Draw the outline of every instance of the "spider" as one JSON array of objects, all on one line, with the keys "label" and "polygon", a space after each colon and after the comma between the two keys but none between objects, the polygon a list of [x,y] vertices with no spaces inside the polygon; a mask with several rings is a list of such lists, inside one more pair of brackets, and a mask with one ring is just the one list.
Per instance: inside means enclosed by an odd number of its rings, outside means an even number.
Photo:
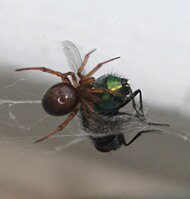
[{"label": "spider", "polygon": [[[87,63],[90,56],[96,49],[94,49],[85,55],[81,65],[78,69],[77,74],[71,71],[64,73],[52,70],[48,68],[42,67],[35,67],[15,69],[17,71],[32,70],[37,70],[55,75],[61,78],[62,82],[54,85],[47,90],[42,99],[42,105],[44,109],[48,114],[56,116],[63,116],[69,114],[65,120],[54,130],[45,136],[35,141],[36,144],[46,139],[63,130],[71,121],[77,114],[80,109],[81,108],[84,113],[86,118],[87,118],[94,113],[93,104],[98,102],[99,98],[95,95],[98,93],[108,93],[114,95],[122,95],[112,90],[101,88],[95,88],[93,83],[97,80],[91,76],[105,64],[113,61],[121,57],[116,57],[100,63],[95,66],[88,74],[84,75],[82,73]],[[71,79],[68,78],[70,75]]]}]

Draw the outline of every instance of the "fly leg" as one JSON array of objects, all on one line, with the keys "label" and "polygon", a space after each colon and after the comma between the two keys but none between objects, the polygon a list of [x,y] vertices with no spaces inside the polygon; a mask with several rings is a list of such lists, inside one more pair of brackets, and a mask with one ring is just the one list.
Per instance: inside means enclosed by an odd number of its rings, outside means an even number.
[{"label": "fly leg", "polygon": [[[131,95],[127,96],[127,98],[124,104],[122,104],[119,108],[119,109],[123,107],[127,104],[132,101],[132,105],[137,114],[137,116],[141,116],[144,117],[143,104],[142,97],[142,93],[140,89],[135,90],[137,91],[132,92],[131,88],[130,90],[130,94]],[[139,93],[139,100],[140,106],[138,109],[135,101],[135,98]]]},{"label": "fly leg", "polygon": [[[143,116],[144,116],[143,104],[142,97],[142,93],[140,89],[138,89],[135,91],[133,93],[131,89],[131,95],[130,96],[132,103],[133,107],[137,113],[138,115]],[[139,101],[140,105],[138,109],[137,108],[136,101],[135,103],[135,98],[139,93]]]},{"label": "fly leg", "polygon": [[160,130],[154,129],[156,130],[145,130],[141,131],[137,134],[127,143],[126,142],[123,136],[123,142],[124,146],[129,146],[131,144],[138,138],[142,135],[146,133],[157,132],[161,132],[161,130]]}]

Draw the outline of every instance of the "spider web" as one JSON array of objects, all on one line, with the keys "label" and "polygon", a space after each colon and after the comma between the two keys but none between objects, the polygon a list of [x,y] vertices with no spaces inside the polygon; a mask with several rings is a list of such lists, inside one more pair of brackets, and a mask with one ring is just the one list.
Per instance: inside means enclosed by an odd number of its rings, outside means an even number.
[{"label": "spider web", "polygon": [[[0,125],[1,129],[0,134],[1,137],[0,142],[1,143],[11,144],[18,143],[22,144],[23,146],[36,147],[33,143],[38,139],[49,133],[50,130],[53,130],[66,118],[62,117],[52,117],[45,113],[42,108],[41,103],[41,97],[48,87],[53,85],[43,84],[39,82],[34,83],[33,79],[27,74],[21,74],[18,78],[18,73],[14,72],[14,70],[10,69],[6,71],[1,72],[0,85]],[[66,129],[59,134],[52,137],[51,142],[58,143],[54,147],[56,151],[62,150],[83,141],[87,139],[88,134],[80,130],[73,129],[72,123],[80,123],[75,120],[70,123]]]},{"label": "spider web", "polygon": [[[0,125],[1,129],[0,133],[1,137],[1,143],[12,144],[16,142],[22,143],[25,146],[37,146],[32,144],[34,141],[42,137],[58,126],[65,118],[63,117],[60,118],[48,116],[43,110],[41,106],[41,97],[46,89],[48,88],[48,84],[43,84],[39,82],[34,82],[32,78],[28,75],[24,74],[18,76],[12,69],[5,72],[4,71],[1,73],[0,84]],[[104,134],[98,135],[94,135],[93,132],[84,132],[79,123],[75,120],[70,123],[67,128],[63,130],[60,134],[56,135],[52,138],[50,138],[54,144],[55,151],[59,151],[72,146],[87,139],[88,135],[97,136],[104,136]],[[136,119],[131,122],[121,124],[122,131],[121,132],[125,134],[126,138],[130,133],[137,133],[141,130],[151,129],[151,128],[159,130],[164,134],[175,136],[186,141],[190,141],[190,135],[189,131],[184,131],[176,127],[170,127],[150,126],[143,122],[141,123]],[[111,131],[106,134],[111,134],[118,133],[118,131]],[[77,128],[76,125],[79,125]]]},{"label": "spider web", "polygon": [[[43,84],[39,81],[34,82],[32,76],[28,73],[17,74],[12,70],[2,72],[0,82],[0,110],[1,142],[21,141],[27,143],[31,143],[47,134],[57,127],[65,118],[63,117],[60,118],[48,116],[42,109],[41,104],[41,98],[43,94],[48,87],[53,85],[53,83],[48,86],[47,84]],[[169,127],[151,126],[144,122],[139,122],[135,117],[131,118],[126,118],[123,118],[123,120],[128,122],[124,122],[120,125],[121,131],[127,137],[129,134],[134,132],[137,133],[142,130],[149,128],[156,129],[162,131],[162,133],[175,136],[184,140],[190,141],[190,132],[181,130],[175,127]],[[84,132],[81,127],[75,128],[76,120],[74,120],[69,124],[67,128],[63,130],[60,134],[54,136],[52,140],[58,140],[61,142],[61,146],[55,148],[58,150],[66,148],[71,146],[86,139],[90,133],[93,137],[98,135],[93,135],[93,132]],[[82,61],[80,54],[76,46],[72,42],[68,41],[63,41],[63,48],[70,68],[76,72],[78,68]],[[108,131],[106,126],[105,126],[107,134],[113,134],[119,132],[116,130]],[[93,125],[97,125],[95,121]],[[104,136],[104,134],[102,134],[98,136]],[[71,137],[70,140],[67,138]]]}]

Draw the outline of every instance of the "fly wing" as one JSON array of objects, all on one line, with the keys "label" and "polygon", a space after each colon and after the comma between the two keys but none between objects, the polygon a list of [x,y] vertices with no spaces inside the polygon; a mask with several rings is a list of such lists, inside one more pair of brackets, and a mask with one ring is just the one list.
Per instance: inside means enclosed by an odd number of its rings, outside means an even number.
[{"label": "fly wing", "polygon": [[112,119],[116,125],[118,122],[120,133],[121,133],[125,135],[131,133],[138,133],[145,130],[152,129],[151,125],[149,125],[145,117],[144,116],[140,117],[137,117],[137,115],[125,113],[122,114],[117,116],[114,116],[116,117]]},{"label": "fly wing", "polygon": [[122,134],[137,133],[143,130],[148,130],[146,129],[152,126],[150,125],[149,125],[144,117],[143,118],[139,118],[136,116],[135,115],[124,113],[120,114],[119,114],[112,116],[104,116],[100,114],[94,114],[88,121],[86,125],[86,129],[85,130],[93,136],[100,136],[113,135]]},{"label": "fly wing", "polygon": [[[74,44],[70,41],[66,40],[62,42],[63,46],[63,49],[68,62],[69,66],[74,73],[77,74],[78,70],[78,69],[81,65],[82,63],[82,59],[79,51],[75,44]],[[84,75],[86,74],[84,70],[82,74]]]}]

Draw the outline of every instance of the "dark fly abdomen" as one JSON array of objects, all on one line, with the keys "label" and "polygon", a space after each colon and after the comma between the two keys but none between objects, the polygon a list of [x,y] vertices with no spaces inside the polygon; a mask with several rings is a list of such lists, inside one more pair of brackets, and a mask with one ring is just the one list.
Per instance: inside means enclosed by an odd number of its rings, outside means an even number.
[{"label": "dark fly abdomen", "polygon": [[[82,122],[84,127],[87,132],[92,132],[96,134],[102,134],[106,136],[96,137],[92,136],[88,136],[93,142],[96,149],[102,152],[108,152],[112,150],[116,150],[122,146],[125,142],[123,134],[119,134],[119,129],[119,125],[115,124],[114,122],[110,120],[109,116],[114,115],[118,113],[118,107],[121,107],[125,102],[125,97],[129,92],[129,85],[126,79],[121,78],[113,75],[105,75],[98,78],[95,83],[95,88],[101,88],[106,89],[113,90],[119,93],[123,94],[124,97],[116,96],[106,93],[101,94],[97,94],[97,96],[102,100],[96,104],[95,103],[94,110],[99,113],[103,117],[99,116],[98,118],[90,118],[92,119],[87,121],[85,117],[82,117]],[[118,134],[116,135],[105,135],[109,132],[109,128],[116,128],[114,127],[118,127],[118,129],[114,129]],[[106,122],[112,122],[112,124],[110,124],[106,125]],[[104,120],[107,119],[107,121]]]}]

